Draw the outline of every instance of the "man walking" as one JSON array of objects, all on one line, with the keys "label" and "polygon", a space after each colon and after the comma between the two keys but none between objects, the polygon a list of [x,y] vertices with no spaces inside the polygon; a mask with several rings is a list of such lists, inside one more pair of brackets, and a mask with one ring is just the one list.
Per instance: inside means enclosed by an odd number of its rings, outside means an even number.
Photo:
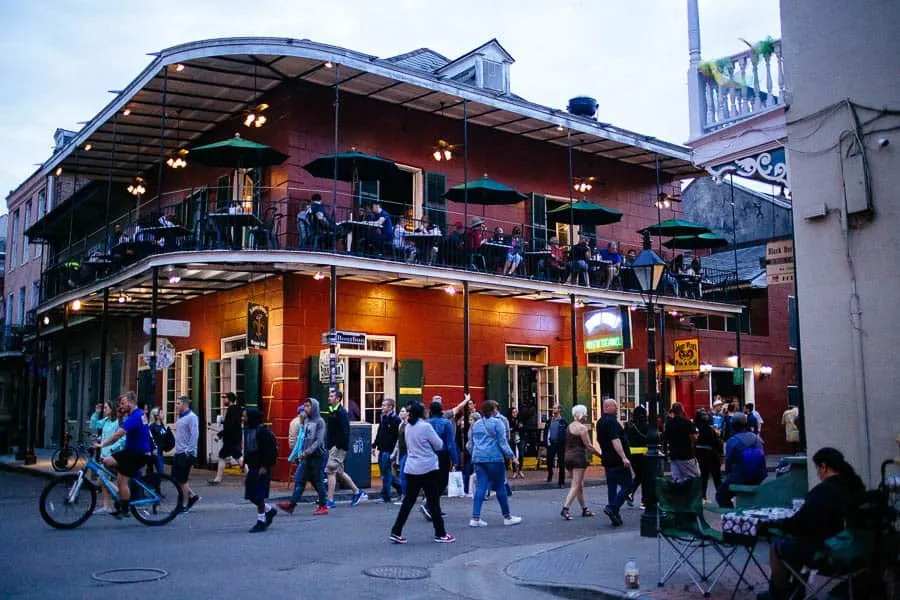
[{"label": "man walking", "polygon": [[290,501],[276,503],[278,507],[291,515],[299,502],[305,489],[307,482],[312,483],[318,494],[317,507],[313,514],[317,516],[327,515],[329,511],[326,502],[325,488],[322,477],[322,465],[325,455],[325,447],[326,425],[320,414],[319,403],[316,398],[307,398],[303,406],[306,415],[302,433],[299,437],[298,444],[302,444],[299,453],[300,464],[298,465],[294,489]]},{"label": "man walking", "polygon": [[343,405],[343,393],[333,389],[328,395],[329,405],[328,412],[324,414],[326,421],[326,443],[328,447],[328,455],[325,470],[328,485],[327,502],[327,508],[335,508],[334,496],[337,478],[340,478],[342,483],[352,490],[351,507],[368,500],[367,494],[356,485],[344,469],[345,458],[349,449],[350,433],[349,415]]},{"label": "man walking", "polygon": [[391,503],[391,491],[394,481],[391,456],[394,449],[397,444],[399,433],[400,419],[394,411],[394,400],[385,398],[382,403],[382,412],[376,437],[372,447],[378,451],[378,461],[382,482],[380,497],[375,502],[384,503]]},{"label": "man walking", "polygon": [[214,479],[208,481],[208,485],[219,485],[222,480],[226,463],[237,463],[242,457],[241,443],[242,439],[241,424],[243,410],[237,403],[234,392],[228,392],[224,396],[225,415],[223,421],[223,426],[216,436],[223,444],[218,455],[217,473]]},{"label": "man walking", "polygon": [[202,498],[193,492],[189,484],[189,478],[190,472],[197,455],[197,449],[199,437],[199,428],[198,417],[191,409],[191,399],[187,396],[180,396],[177,401],[177,410],[180,418],[176,421],[175,440],[175,452],[173,460],[172,475],[183,491],[183,498],[187,499],[187,505],[182,510],[186,513]]},{"label": "man walking", "polygon": [[561,414],[560,404],[557,404],[553,406],[551,419],[544,428],[545,445],[546,449],[547,475],[547,483],[552,482],[554,465],[556,465],[558,470],[558,487],[563,488],[565,480],[565,470],[563,465],[565,453],[565,442],[567,426],[568,424]]},{"label": "man walking", "polygon": [[695,445],[700,433],[692,422],[685,417],[683,405],[678,401],[671,406],[674,416],[667,421],[665,428],[665,435],[668,442],[669,455],[672,479],[678,481],[700,476],[699,464],[696,458]]},{"label": "man walking", "polygon": [[597,439],[601,450],[603,466],[605,470],[608,499],[608,505],[604,508],[604,512],[610,520],[614,528],[623,525],[623,520],[620,514],[620,510],[631,487],[631,465],[629,455],[629,447],[623,428],[617,419],[618,405],[615,399],[606,399],[603,403],[603,414],[597,425]]}]

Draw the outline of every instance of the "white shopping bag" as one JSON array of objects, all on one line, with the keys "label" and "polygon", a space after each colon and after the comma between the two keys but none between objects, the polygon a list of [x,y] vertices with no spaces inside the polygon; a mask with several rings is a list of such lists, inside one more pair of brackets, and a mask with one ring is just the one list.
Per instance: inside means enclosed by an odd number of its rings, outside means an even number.
[{"label": "white shopping bag", "polygon": [[469,495],[473,497],[477,487],[477,476],[475,473],[471,473],[469,480]]},{"label": "white shopping bag", "polygon": [[464,491],[463,476],[461,472],[455,471],[451,471],[449,475],[447,494],[449,498],[458,497],[464,497]]}]

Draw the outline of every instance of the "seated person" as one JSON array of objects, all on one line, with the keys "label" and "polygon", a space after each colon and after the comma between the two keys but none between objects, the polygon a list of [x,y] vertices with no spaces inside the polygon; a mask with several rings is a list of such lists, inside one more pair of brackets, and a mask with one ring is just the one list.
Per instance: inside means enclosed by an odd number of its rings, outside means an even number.
[{"label": "seated person", "polygon": [[371,211],[366,220],[377,225],[372,227],[369,236],[376,253],[380,253],[384,252],[391,247],[394,237],[394,230],[391,219],[388,213],[382,209],[380,202],[376,200],[371,205]]},{"label": "seated person", "polygon": [[590,251],[586,237],[581,237],[578,243],[572,248],[572,274],[575,279],[573,281],[577,283],[577,274],[583,272],[587,275],[589,267]]},{"label": "seated person", "polygon": [[498,226],[493,231],[490,241],[493,243],[504,244],[506,243],[503,228]]},{"label": "seated person", "polygon": [[[414,231],[417,233],[423,233],[436,236],[441,236],[442,232],[438,226],[430,221],[429,215],[425,214],[419,224]],[[438,238],[436,238],[431,245],[428,260],[429,264],[432,264],[437,261],[439,252]]]},{"label": "seated person", "polygon": [[689,273],[695,277],[699,278],[702,273],[701,263],[698,256],[694,256],[691,261],[689,268]]},{"label": "seated person", "polygon": [[626,254],[621,265],[630,267],[636,258],[636,251],[633,249],[629,249]]},{"label": "seated person", "polygon": [[297,215],[296,220],[299,241],[298,246],[300,249],[305,248],[311,243],[311,222],[310,224],[311,211],[309,203],[303,202]]},{"label": "seated person", "polygon": [[606,287],[608,288],[612,282],[618,275],[620,267],[622,263],[622,257],[615,242],[609,242],[605,249],[600,250],[599,254],[601,260],[607,261],[609,263],[606,276]]},{"label": "seated person", "polygon": [[514,275],[522,261],[524,249],[524,240],[522,236],[521,231],[518,227],[514,227],[512,231],[512,235],[510,243],[511,247],[507,252],[506,258],[506,262],[504,266],[504,274],[509,275]]},{"label": "seated person", "polygon": [[334,226],[321,201],[321,196],[316,193],[311,196],[311,204],[309,208],[309,218],[313,249],[325,249],[331,247],[331,241],[334,231]]},{"label": "seated person", "polygon": [[486,265],[483,257],[480,253],[481,247],[488,239],[487,227],[482,217],[474,217],[472,220],[472,226],[466,234],[466,251],[470,258],[471,263],[468,267],[477,268],[476,261],[480,263],[480,268],[486,271]]},{"label": "seated person", "polygon": [[392,246],[394,253],[394,257],[411,263],[415,260],[417,251],[415,245],[412,241],[406,240],[406,229],[407,221],[405,217],[401,217],[394,228],[392,242]]},{"label": "seated person", "polygon": [[454,222],[454,227],[447,240],[446,253],[445,259],[453,264],[462,265],[464,262],[466,239],[465,228],[461,221]]},{"label": "seated person", "polygon": [[734,508],[733,502],[734,492],[730,490],[730,484],[749,485],[758,485],[767,477],[767,471],[762,440],[754,433],[748,431],[747,417],[742,413],[736,413],[731,420],[731,425],[733,433],[727,440],[725,450],[725,477],[717,491],[716,498],[719,506],[723,508]]},{"label": "seated person", "polygon": [[776,528],[784,532],[787,536],[775,538],[770,545],[771,584],[768,594],[760,594],[761,598],[788,598],[792,591],[790,587],[790,573],[783,565],[788,564],[796,571],[810,563],[818,552],[825,549],[825,541],[841,532],[845,527],[845,520],[852,509],[858,506],[865,489],[863,482],[839,451],[833,448],[825,447],[816,452],[812,459],[820,483],[811,489],[806,496],[804,504],[792,517],[766,524],[766,528]]},{"label": "seated person", "polygon": [[562,281],[568,277],[568,271],[564,254],[557,236],[552,236],[548,243],[550,254],[546,259],[542,258],[538,263],[538,270],[545,279],[548,275],[551,281]]}]

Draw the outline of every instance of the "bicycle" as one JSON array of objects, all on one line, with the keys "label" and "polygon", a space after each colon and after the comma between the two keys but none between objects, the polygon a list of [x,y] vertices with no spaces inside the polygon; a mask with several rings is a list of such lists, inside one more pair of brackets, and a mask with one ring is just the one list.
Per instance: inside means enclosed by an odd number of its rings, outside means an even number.
[{"label": "bicycle", "polygon": [[[92,442],[83,441],[72,445],[72,438],[71,434],[67,432],[64,438],[63,445],[54,452],[51,461],[51,465],[54,470],[58,472],[67,472],[72,470],[75,466],[83,457],[89,457],[92,453]],[[89,437],[94,435],[89,432],[85,432]]]},{"label": "bicycle", "polygon": [[[83,524],[92,514],[96,506],[99,485],[104,486],[117,503],[121,500],[115,481],[115,475],[104,465],[89,455],[85,466],[76,473],[59,476],[45,487],[41,494],[39,507],[42,518],[49,525],[58,529],[73,529]],[[183,491],[172,476],[162,473],[153,473],[143,477],[133,477],[130,483],[131,491],[130,512],[137,520],[146,526],[160,526],[168,523],[176,517],[184,504]],[[92,482],[86,475],[91,472],[95,474],[99,484]]]}]

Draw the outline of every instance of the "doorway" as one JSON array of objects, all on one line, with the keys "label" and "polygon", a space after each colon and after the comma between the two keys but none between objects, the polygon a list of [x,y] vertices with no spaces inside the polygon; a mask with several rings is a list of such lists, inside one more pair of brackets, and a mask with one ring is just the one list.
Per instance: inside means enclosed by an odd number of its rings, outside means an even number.
[{"label": "doorway", "polygon": [[[717,395],[721,395],[725,403],[732,403],[737,404],[740,397],[740,386],[734,384],[733,379],[733,370],[729,368],[713,367],[709,373],[709,405],[711,408],[713,400]],[[755,403],[755,389],[752,369],[745,368],[744,373],[743,396],[745,403]]]}]

